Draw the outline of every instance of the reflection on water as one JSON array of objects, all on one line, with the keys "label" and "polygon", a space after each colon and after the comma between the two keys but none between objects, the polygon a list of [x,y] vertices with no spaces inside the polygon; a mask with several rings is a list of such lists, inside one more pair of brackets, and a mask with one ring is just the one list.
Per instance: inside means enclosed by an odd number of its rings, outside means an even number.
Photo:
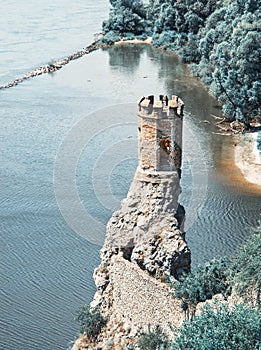
[{"label": "reflection on water", "polygon": [[117,45],[105,50],[109,53],[109,64],[111,69],[120,69],[121,71],[126,69],[126,72],[131,75],[132,74],[138,69],[140,62],[141,56],[145,53],[146,49],[146,45],[135,45],[129,44],[131,45]]},{"label": "reflection on water", "polygon": [[[137,164],[132,150],[136,150],[136,117],[137,109],[135,103],[140,96],[152,94],[178,94],[185,101],[184,155],[182,175],[182,192],[181,201],[187,213],[193,213],[193,223],[187,217],[187,240],[192,249],[193,262],[198,263],[209,258],[226,254],[233,254],[237,246],[247,238],[251,227],[257,225],[261,204],[260,197],[254,194],[231,190],[232,186],[217,175],[216,169],[226,153],[228,146],[225,140],[212,133],[211,125],[202,122],[206,119],[211,120],[211,114],[218,114],[216,103],[197,82],[194,78],[187,75],[187,68],[173,55],[156,50],[149,46],[138,46],[132,45],[100,50],[71,63],[51,76],[43,76],[29,81],[16,88],[1,93],[2,102],[0,107],[1,125],[0,138],[4,155],[1,164],[1,175],[2,185],[0,214],[1,242],[1,274],[2,286],[1,315],[4,328],[1,332],[0,347],[9,350],[16,348],[37,350],[63,349],[76,332],[72,319],[75,308],[81,304],[90,300],[94,291],[92,276],[94,266],[98,264],[98,247],[77,235],[63,218],[56,203],[53,184],[53,171],[55,158],[60,144],[79,122],[83,121],[90,132],[94,131],[91,140],[82,149],[74,174],[78,192],[86,210],[104,225],[115,208],[108,208],[108,198],[119,202],[126,195]],[[91,233],[96,230],[92,222],[86,222],[86,232]],[[66,198],[72,210],[74,209],[70,198]],[[130,101],[134,106],[130,108],[126,107]],[[79,135],[84,138],[84,129]],[[64,196],[68,195],[65,189]]]},{"label": "reflection on water", "polygon": [[[149,93],[153,94],[160,93],[166,93],[170,95],[175,94],[181,96],[185,103],[186,107],[186,111],[196,117],[197,122],[210,118],[211,113],[220,116],[221,112],[218,106],[218,102],[210,96],[209,96],[204,88],[197,79],[191,76],[189,71],[188,66],[184,65],[175,54],[156,49],[149,45],[119,45],[103,50],[109,54],[110,74],[116,73],[122,74],[126,74],[122,80],[132,83],[128,79],[128,75],[137,77],[149,80],[142,83],[141,87],[146,90],[142,94],[146,95],[148,86],[150,88]],[[139,86],[135,87],[139,92]]]},{"label": "reflection on water", "polygon": [[[200,203],[194,203],[198,216],[194,223],[187,226],[187,239],[192,250],[194,264],[198,264],[204,260],[221,255],[230,255],[234,252],[236,247],[248,237],[252,228],[258,225],[259,215],[261,207],[260,194],[260,189],[247,183],[239,173],[236,179],[232,174],[238,171],[233,162],[233,138],[217,135],[213,115],[220,116],[221,111],[217,101],[208,95],[206,91],[198,81],[189,75],[187,66],[183,65],[175,55],[157,50],[149,46],[142,45],[138,47],[134,45],[127,47],[122,44],[120,51],[120,61],[124,62],[131,52],[130,66],[127,67],[128,72],[134,72],[134,66],[136,74],[146,71],[146,77],[151,81],[142,83],[144,91],[149,83],[151,87],[150,93],[163,92],[170,95],[174,93],[182,97],[185,103],[184,151],[181,200],[187,211],[187,215],[191,214],[191,202],[193,198],[193,186],[197,187],[198,196],[206,192]],[[111,69],[115,71],[115,53],[119,51],[119,47],[107,50],[110,57]],[[146,56],[146,65],[141,59]],[[156,69],[157,77],[152,75]],[[137,59],[132,56],[136,53]],[[221,177],[220,173],[227,175]]]}]

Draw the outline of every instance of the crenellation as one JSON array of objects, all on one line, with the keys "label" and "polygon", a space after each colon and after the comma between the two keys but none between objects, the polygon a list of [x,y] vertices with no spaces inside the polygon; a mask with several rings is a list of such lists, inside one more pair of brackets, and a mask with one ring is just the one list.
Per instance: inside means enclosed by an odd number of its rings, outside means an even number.
[{"label": "crenellation", "polygon": [[145,99],[141,102],[141,106],[144,108],[148,108],[151,103],[149,99]]},{"label": "crenellation", "polygon": [[155,101],[153,107],[155,109],[162,109],[163,108],[163,104],[161,100],[157,101]]},{"label": "crenellation", "polygon": [[169,100],[167,96],[165,95],[161,95],[159,96],[160,100],[160,102],[161,100],[164,106],[168,106],[168,102]]}]

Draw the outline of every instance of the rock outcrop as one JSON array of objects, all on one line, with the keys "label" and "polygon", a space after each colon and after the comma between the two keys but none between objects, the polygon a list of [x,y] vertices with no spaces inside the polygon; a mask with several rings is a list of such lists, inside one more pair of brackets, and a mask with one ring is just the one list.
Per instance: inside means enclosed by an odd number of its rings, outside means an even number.
[{"label": "rock outcrop", "polygon": [[179,177],[163,177],[159,175],[152,179],[148,179],[137,172],[126,199],[122,203],[121,209],[114,213],[108,224],[106,238],[101,254],[101,265],[95,270],[94,277],[97,288],[91,307],[99,307],[102,313],[109,321],[106,329],[100,337],[101,348],[105,350],[108,343],[115,347],[108,347],[108,349],[124,349],[123,345],[126,345],[143,331],[147,331],[149,326],[155,327],[158,323],[166,333],[171,335],[171,329],[170,324],[179,327],[183,318],[180,311],[180,301],[175,300],[167,282],[176,279],[182,272],[190,270],[190,251],[184,239],[184,233],[180,228],[184,214],[182,207],[178,210],[174,205],[179,192]]},{"label": "rock outcrop", "polygon": [[[94,273],[94,277],[97,288],[91,307],[98,307],[108,322],[106,327],[99,336],[95,345],[91,344],[84,338],[74,350],[83,348],[96,349],[127,349],[129,343],[134,343],[139,335],[150,327],[160,325],[163,331],[171,337],[172,333],[172,326],[179,327],[183,319],[179,301],[174,298],[168,282],[174,282],[182,273],[190,271],[191,255],[185,240],[185,234],[183,230],[185,211],[178,201],[180,191],[180,168],[175,168],[175,164],[181,165],[181,151],[177,153],[177,142],[181,143],[181,135],[177,135],[177,129],[173,130],[178,123],[175,119],[179,118],[179,133],[182,133],[182,114],[181,101],[175,95],[169,103],[166,98],[154,103],[154,98],[140,100],[139,127],[139,165],[126,199],[122,201],[120,210],[114,213],[107,226],[106,238],[101,253],[101,263]],[[168,140],[169,147],[162,153],[161,143],[163,138]],[[148,134],[148,124],[150,128],[154,132]],[[154,160],[148,165],[149,156]]]}]

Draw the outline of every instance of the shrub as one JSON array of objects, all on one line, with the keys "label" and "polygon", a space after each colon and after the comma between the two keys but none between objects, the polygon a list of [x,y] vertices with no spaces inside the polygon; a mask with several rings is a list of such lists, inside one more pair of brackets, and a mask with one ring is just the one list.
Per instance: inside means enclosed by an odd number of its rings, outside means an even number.
[{"label": "shrub", "polygon": [[234,275],[232,281],[235,287],[235,289],[243,298],[251,301],[260,308],[260,302],[261,280],[261,236],[260,232],[255,234],[240,248],[236,257],[234,258],[232,268],[234,271]]},{"label": "shrub", "polygon": [[120,40],[121,38],[120,34],[119,34],[115,32],[110,31],[106,33],[101,39],[101,43],[108,45],[110,45]]},{"label": "shrub", "polygon": [[202,309],[202,313],[194,317],[194,321],[185,321],[180,329],[180,333],[170,347],[169,350],[186,350],[190,349],[197,350],[250,350],[259,349],[261,329],[260,324],[261,319],[258,311],[251,307],[245,306],[241,304],[237,305],[230,309],[227,305],[215,305],[211,306],[207,304]]},{"label": "shrub", "polygon": [[189,274],[182,276],[179,281],[175,283],[174,287],[175,289],[174,293],[175,297],[182,298],[182,309],[186,312],[189,306],[195,308],[198,303],[206,301],[207,299],[211,299],[215,294],[222,293],[225,295],[230,291],[228,279],[229,272],[228,267],[228,260],[224,258],[219,259],[214,259],[202,266],[197,267],[194,271]]},{"label": "shrub", "polygon": [[106,321],[102,315],[100,313],[98,309],[90,310],[89,306],[87,305],[83,305],[78,311],[76,317],[75,316],[76,321],[80,322],[80,332],[82,333],[86,333],[87,337],[91,339],[93,338],[95,339],[100,333],[102,328],[106,325]]},{"label": "shrub", "polygon": [[156,326],[154,330],[151,331],[149,327],[149,333],[143,333],[139,339],[138,341],[138,345],[141,350],[152,350],[167,349],[167,347],[169,343],[167,335],[163,332],[160,326]]}]

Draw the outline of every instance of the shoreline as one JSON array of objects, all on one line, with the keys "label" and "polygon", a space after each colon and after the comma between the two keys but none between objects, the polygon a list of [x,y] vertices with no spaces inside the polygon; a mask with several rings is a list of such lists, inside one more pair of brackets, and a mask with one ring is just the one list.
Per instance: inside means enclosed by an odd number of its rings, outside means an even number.
[{"label": "shoreline", "polygon": [[[257,148],[257,140],[258,132],[251,132],[253,133],[241,134],[237,134],[236,138],[233,142],[228,145],[229,149],[229,155],[230,161],[234,162],[232,166],[227,164],[222,159],[221,162],[222,169],[226,174],[226,170],[228,170],[228,173],[221,177],[226,177],[225,182],[229,180],[233,181],[237,187],[246,191],[257,194],[257,193],[261,193],[261,154]],[[114,43],[114,45],[137,44],[152,44],[152,38],[148,36],[148,38],[144,40],[134,39],[126,39],[122,38],[121,40]],[[247,185],[247,189],[245,188]]]},{"label": "shoreline", "polygon": [[257,148],[257,142],[258,132],[249,133],[237,135],[237,143],[234,149],[234,158],[235,164],[241,172],[243,177],[245,178],[247,182],[258,186],[261,191],[261,155]]},{"label": "shoreline", "polygon": [[126,39],[122,38],[121,40],[114,43],[114,45],[131,44],[152,44],[152,37],[148,37],[148,38],[143,40],[139,39]]},{"label": "shoreline", "polygon": [[[248,187],[248,192],[257,193],[261,191],[261,155],[256,146],[257,136],[258,132],[251,132],[253,133],[241,134],[237,134],[235,138],[227,145],[229,148],[228,153],[219,163],[221,170],[224,174],[218,174],[222,177],[224,182],[232,181],[237,186],[245,190],[246,184]],[[107,45],[101,45],[100,40],[96,40],[85,48],[63,59],[59,59],[52,63],[35,69],[32,71],[25,74],[20,78],[6,84],[0,85],[0,90],[9,88],[17,85],[33,77],[48,73],[53,73],[69,63],[70,61],[75,60],[100,48],[101,48]],[[112,46],[133,44],[137,45],[142,44],[153,45],[151,36],[144,40],[138,39],[125,39],[123,38],[119,41],[113,43]]]},{"label": "shoreline", "polygon": [[[251,134],[241,134],[233,135],[229,138],[223,137],[222,147],[219,153],[219,157],[216,160],[215,172],[218,179],[223,185],[230,188],[234,192],[254,196],[261,196],[261,187],[260,170],[261,166],[254,162],[255,157],[253,154],[253,144],[257,144],[253,141],[245,141],[245,138],[252,138]],[[254,154],[256,154],[255,150]]]}]

